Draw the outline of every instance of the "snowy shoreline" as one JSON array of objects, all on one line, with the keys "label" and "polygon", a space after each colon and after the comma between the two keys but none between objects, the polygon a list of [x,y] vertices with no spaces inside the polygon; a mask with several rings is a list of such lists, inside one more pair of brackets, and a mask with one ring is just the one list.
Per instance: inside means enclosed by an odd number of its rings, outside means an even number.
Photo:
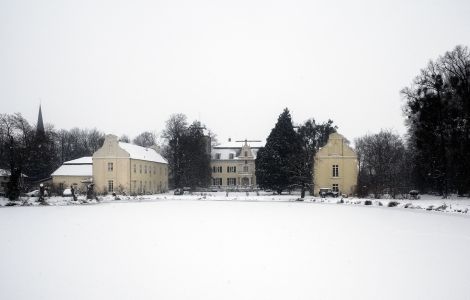
[{"label": "snowy shoreline", "polygon": [[[424,195],[419,199],[415,200],[403,199],[379,199],[357,198],[353,197],[347,198],[323,198],[310,196],[300,199],[300,195],[295,194],[287,195],[276,195],[265,193],[256,196],[253,192],[247,196],[246,192],[232,192],[227,194],[223,192],[210,192],[208,193],[199,193],[180,195],[174,195],[170,193],[152,195],[130,196],[124,196],[120,195],[116,197],[110,195],[101,197],[99,202],[95,201],[85,202],[85,196],[82,195],[78,196],[78,201],[71,201],[71,197],[49,197],[45,199],[49,206],[55,206],[90,205],[110,203],[134,203],[164,201],[221,201],[232,202],[236,201],[241,202],[291,202],[361,206],[379,207],[431,212],[446,213],[454,215],[466,215],[470,216],[469,212],[470,208],[470,198],[453,198],[443,199],[440,197],[429,195]],[[37,201],[37,198],[31,197],[12,202],[5,198],[0,198],[0,208],[16,206],[28,207],[33,206],[41,206]]]}]

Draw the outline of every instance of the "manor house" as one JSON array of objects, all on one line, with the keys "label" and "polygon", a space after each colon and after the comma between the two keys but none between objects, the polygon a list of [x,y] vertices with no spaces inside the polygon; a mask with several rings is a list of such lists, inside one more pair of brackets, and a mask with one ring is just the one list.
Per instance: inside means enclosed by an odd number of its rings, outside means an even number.
[{"label": "manor house", "polygon": [[242,141],[233,141],[229,138],[228,142],[212,147],[211,158],[212,181],[212,185],[220,188],[235,187],[256,187],[255,165],[255,161],[258,150],[265,145],[260,141],[250,141],[246,140]]}]

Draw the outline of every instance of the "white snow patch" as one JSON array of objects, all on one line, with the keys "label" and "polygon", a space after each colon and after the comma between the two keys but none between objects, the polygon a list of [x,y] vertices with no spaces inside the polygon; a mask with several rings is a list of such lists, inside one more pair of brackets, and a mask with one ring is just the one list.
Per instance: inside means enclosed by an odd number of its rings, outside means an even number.
[{"label": "white snow patch", "polygon": [[51,176],[87,176],[92,177],[93,175],[92,176],[93,170],[92,172],[93,166],[90,164],[74,164],[70,165],[64,164],[51,174]]},{"label": "white snow patch", "polygon": [[[470,248],[470,218],[465,215],[434,213],[419,213],[415,210],[357,205],[321,204],[309,202],[294,202],[295,197],[266,195],[242,200],[243,195],[237,195],[238,201],[198,201],[194,199],[206,200],[200,195],[187,195],[168,202],[171,194],[132,198],[143,202],[126,203],[115,201],[98,205],[74,206],[19,207],[0,209],[0,267],[0,299],[468,299],[468,287],[470,283],[470,260],[467,253]],[[212,197],[222,200],[220,195]]]}]

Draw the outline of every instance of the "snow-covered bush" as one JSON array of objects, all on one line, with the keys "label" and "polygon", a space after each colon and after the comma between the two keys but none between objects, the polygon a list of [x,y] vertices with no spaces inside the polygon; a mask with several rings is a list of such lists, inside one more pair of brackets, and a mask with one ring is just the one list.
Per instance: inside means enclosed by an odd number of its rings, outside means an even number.
[{"label": "snow-covered bush", "polygon": [[364,205],[372,205],[372,201],[370,200],[365,200],[364,203]]},{"label": "snow-covered bush", "polygon": [[388,203],[388,207],[395,207],[399,205],[399,202],[395,201],[391,201]]}]

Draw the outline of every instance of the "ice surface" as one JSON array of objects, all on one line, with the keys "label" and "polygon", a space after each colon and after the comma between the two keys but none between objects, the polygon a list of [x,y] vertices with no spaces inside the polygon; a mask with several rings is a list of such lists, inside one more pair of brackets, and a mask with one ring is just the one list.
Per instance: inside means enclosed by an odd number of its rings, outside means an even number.
[{"label": "ice surface", "polygon": [[112,201],[107,197],[102,204],[80,206],[4,207],[0,209],[0,299],[468,299],[470,282],[470,219],[468,215],[386,207],[310,202],[294,202],[292,196],[250,196],[246,199],[233,193],[229,201],[208,201],[228,199],[221,195],[176,197],[168,194],[136,198],[124,201]]}]

